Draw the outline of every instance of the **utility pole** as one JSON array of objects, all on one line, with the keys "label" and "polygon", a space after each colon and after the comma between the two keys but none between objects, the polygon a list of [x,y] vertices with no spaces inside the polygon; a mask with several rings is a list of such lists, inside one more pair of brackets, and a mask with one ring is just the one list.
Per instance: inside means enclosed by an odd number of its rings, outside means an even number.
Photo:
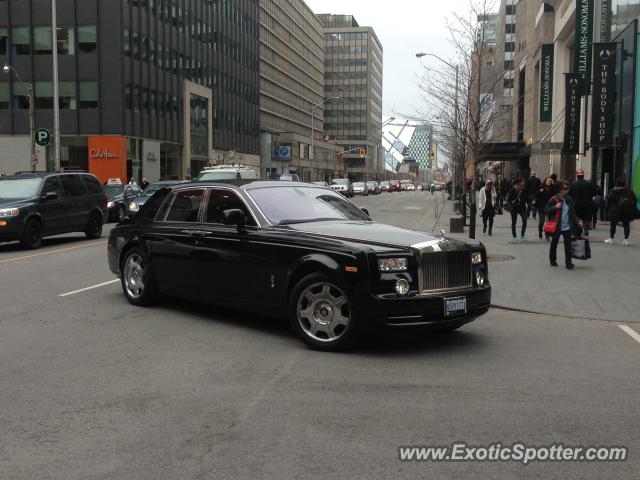
[{"label": "utility pole", "polygon": [[61,167],[60,148],[60,123],[59,100],[58,58],[57,25],[57,0],[52,0],[52,19],[53,65],[53,97],[54,104],[53,108],[54,112],[54,170],[59,171]]}]

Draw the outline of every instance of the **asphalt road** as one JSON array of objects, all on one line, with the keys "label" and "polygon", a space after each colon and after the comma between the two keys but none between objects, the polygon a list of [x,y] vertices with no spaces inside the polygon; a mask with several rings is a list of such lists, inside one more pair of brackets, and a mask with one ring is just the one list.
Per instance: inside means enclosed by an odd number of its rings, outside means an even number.
[{"label": "asphalt road", "polygon": [[[640,469],[638,416],[640,393],[640,343],[611,322],[494,311],[452,335],[419,334],[371,337],[349,354],[325,354],[309,351],[290,331],[285,322],[168,299],[157,307],[142,309],[128,304],[107,268],[105,240],[88,241],[78,234],[46,241],[43,249],[28,253],[11,244],[0,247],[0,479],[141,479],[341,478],[516,478],[637,479]],[[514,462],[406,463],[398,461],[398,446],[440,446],[460,441],[476,446],[522,442],[530,445],[629,446],[629,460],[623,463],[536,463],[526,466]],[[355,199],[379,221],[430,231],[435,223],[435,198],[418,192],[386,194]]]}]

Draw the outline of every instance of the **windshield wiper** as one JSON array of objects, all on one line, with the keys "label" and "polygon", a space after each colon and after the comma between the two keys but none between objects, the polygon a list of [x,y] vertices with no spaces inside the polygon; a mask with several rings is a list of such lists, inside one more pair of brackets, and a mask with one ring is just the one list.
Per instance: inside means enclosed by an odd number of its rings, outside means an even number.
[{"label": "windshield wiper", "polygon": [[293,220],[285,219],[287,220],[282,220],[277,224],[278,226],[287,225],[299,224],[306,223],[310,223],[328,221],[341,221],[346,219],[332,218],[316,218],[314,219],[305,219]]}]

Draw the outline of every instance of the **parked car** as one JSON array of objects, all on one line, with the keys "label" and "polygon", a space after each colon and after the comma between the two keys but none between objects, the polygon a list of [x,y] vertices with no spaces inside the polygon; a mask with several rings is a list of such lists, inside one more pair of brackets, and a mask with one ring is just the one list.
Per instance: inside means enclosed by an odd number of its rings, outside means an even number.
[{"label": "parked car", "polygon": [[390,183],[389,192],[400,192],[401,190],[400,180],[391,180]]},{"label": "parked car", "polygon": [[348,179],[333,179],[331,183],[331,189],[343,195],[348,198],[352,198],[354,195],[353,186]]},{"label": "parked car", "polygon": [[87,238],[96,239],[102,235],[102,229],[108,213],[105,193],[99,180],[93,175],[86,173],[53,173],[41,172],[0,177],[0,242],[19,241],[24,248],[35,249],[40,247],[43,237],[74,232],[84,232]]},{"label": "parked car", "polygon": [[285,181],[299,182],[300,180],[298,175],[296,174],[284,174],[280,175],[277,175],[271,178],[274,180]]},{"label": "parked car", "polygon": [[366,184],[370,194],[377,195],[381,193],[381,191],[378,182],[372,181],[367,181]]},{"label": "parked car", "polygon": [[400,183],[401,189],[402,191],[406,191],[408,190],[408,186],[413,183],[409,180],[401,180]]},{"label": "parked car", "polygon": [[354,182],[353,185],[353,194],[356,195],[368,196],[369,195],[369,191],[366,183],[364,182]]},{"label": "parked car", "polygon": [[183,183],[190,183],[187,181],[170,180],[166,181],[160,181],[149,184],[143,191],[141,195],[136,197],[129,202],[127,206],[127,210],[129,217],[132,217],[138,213],[140,209],[147,201],[150,198],[160,189],[169,187]]},{"label": "parked car", "polygon": [[388,181],[382,181],[380,184],[380,189],[382,192],[386,192],[390,191],[390,182]]},{"label": "parked car", "polygon": [[326,188],[330,188],[330,186],[327,182],[323,181],[315,181],[310,183],[316,185],[321,186]]},{"label": "parked car", "polygon": [[407,186],[407,191],[416,191],[416,188],[414,184],[413,183],[409,183]]},{"label": "parked car", "polygon": [[128,214],[128,207],[131,202],[142,194],[142,190],[140,187],[133,185],[124,185],[120,184],[108,184],[104,186],[104,191],[107,197],[108,218],[107,221],[113,221],[120,222],[124,221]]},{"label": "parked car", "polygon": [[210,181],[233,180],[254,180],[259,178],[258,172],[254,169],[250,167],[241,165],[219,165],[205,168],[198,176],[196,180],[199,181]]},{"label": "parked car", "polygon": [[[442,330],[454,330],[487,312],[491,299],[486,250],[480,243],[471,243],[375,223],[367,214],[337,193],[310,184],[296,183],[286,186],[279,182],[252,182],[241,186],[211,183],[179,185],[158,191],[133,220],[119,225],[112,230],[108,243],[108,261],[111,271],[120,278],[125,297],[135,306],[149,305],[167,295],[256,313],[289,318],[292,328],[310,348],[329,351],[348,349],[367,328],[411,328],[417,326]],[[196,243],[198,254],[193,254]]]}]

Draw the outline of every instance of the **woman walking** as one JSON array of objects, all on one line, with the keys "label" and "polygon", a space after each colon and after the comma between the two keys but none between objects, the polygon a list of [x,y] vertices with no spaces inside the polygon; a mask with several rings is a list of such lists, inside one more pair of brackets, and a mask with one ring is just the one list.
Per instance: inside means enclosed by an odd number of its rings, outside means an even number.
[{"label": "woman walking", "polygon": [[579,224],[572,199],[568,196],[570,188],[568,182],[562,181],[558,183],[558,194],[554,195],[548,202],[545,210],[548,218],[547,222],[555,222],[555,229],[551,236],[551,242],[549,256],[551,266],[557,267],[557,249],[561,235],[563,237],[565,257],[565,265],[568,270],[572,270],[576,267],[572,262],[571,247],[572,237],[578,235]]},{"label": "woman walking", "polygon": [[492,237],[492,231],[496,209],[498,204],[497,199],[497,194],[492,180],[488,180],[485,186],[480,189],[478,196],[478,206],[482,215],[483,225],[483,233],[487,233],[487,226],[488,228],[488,235]]},{"label": "woman walking", "polygon": [[509,192],[507,199],[507,205],[506,209],[511,212],[511,228],[514,241],[518,239],[516,232],[517,219],[519,215],[522,219],[521,236],[521,240],[526,240],[527,214],[527,195],[525,191],[525,182],[523,178],[519,178]]},{"label": "woman walking", "polygon": [[627,187],[624,179],[621,177],[616,180],[616,187],[607,195],[607,207],[610,224],[610,237],[604,242],[613,246],[618,222],[622,222],[625,238],[622,244],[629,247],[630,223],[635,218],[637,210],[637,199],[633,191]]},{"label": "woman walking", "polygon": [[[551,177],[547,177],[538,191],[535,196],[536,204],[539,216],[539,223],[538,227],[539,233],[539,238],[543,239],[543,229],[546,218],[546,206],[548,202],[554,195],[554,182]],[[551,240],[549,234],[544,233],[547,241]]]}]

